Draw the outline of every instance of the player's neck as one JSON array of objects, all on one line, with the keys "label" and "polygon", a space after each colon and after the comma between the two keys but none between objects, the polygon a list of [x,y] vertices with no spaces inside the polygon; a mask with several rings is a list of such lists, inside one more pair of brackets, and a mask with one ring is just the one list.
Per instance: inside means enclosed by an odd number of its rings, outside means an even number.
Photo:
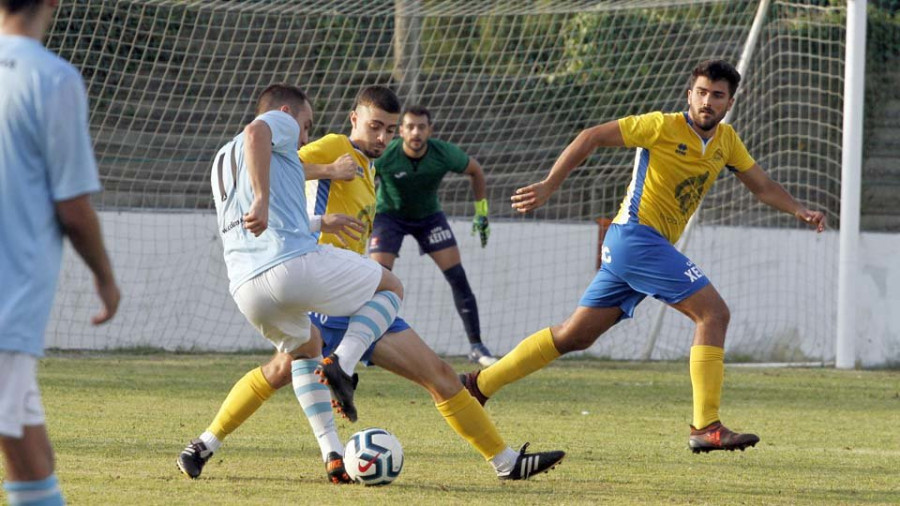
[{"label": "player's neck", "polygon": [[5,14],[0,14],[0,34],[4,35],[21,36],[31,38],[42,43],[46,32],[43,22],[38,15],[30,16],[20,15],[22,14],[11,15]]},{"label": "player's neck", "polygon": [[689,126],[695,133],[703,139],[707,141],[713,137],[718,127],[718,123],[709,130],[705,130],[699,127],[696,121],[691,117],[691,114],[688,110]]},{"label": "player's neck", "polygon": [[424,142],[422,150],[418,151],[413,150],[406,145],[406,143],[402,143],[403,150],[406,156],[410,158],[416,159],[420,159],[424,157],[427,151],[428,147],[427,142]]}]

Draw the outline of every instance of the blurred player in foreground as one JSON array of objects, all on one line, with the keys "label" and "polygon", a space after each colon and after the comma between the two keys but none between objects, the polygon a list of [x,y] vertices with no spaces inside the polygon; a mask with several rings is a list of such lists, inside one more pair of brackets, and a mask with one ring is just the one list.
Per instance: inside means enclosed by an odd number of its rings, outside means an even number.
[{"label": "blurred player in foreground", "polygon": [[691,73],[687,94],[688,112],[667,114],[656,112],[607,122],[581,132],[559,157],[544,181],[516,190],[511,206],[524,214],[543,205],[571,172],[598,147],[637,147],[634,171],[621,207],[606,235],[602,248],[602,266],[582,297],[575,312],[563,323],[538,331],[521,342],[511,353],[489,368],[461,376],[468,389],[483,403],[506,385],[539,370],[563,354],[588,348],[607,330],[622,319],[632,317],[635,306],[649,294],[687,315],[696,325],[690,356],[690,373],[693,391],[693,419],[688,446],[696,453],[717,450],[742,450],[759,442],[757,435],[732,432],[720,422],[719,407],[724,374],[724,342],[730,315],[728,307],[703,272],[673,246],[721,170],[727,166],[759,200],[802,221],[822,232],[826,225],[824,213],[807,209],[765,173],[749,154],[731,125],[720,123],[732,106],[741,77],[734,67],[721,59],[701,62]]},{"label": "blurred player in foreground", "polygon": [[4,280],[0,300],[0,441],[4,456],[4,486],[9,504],[63,505],[64,501],[54,471],[54,456],[45,425],[45,418],[36,377],[36,361],[43,353],[45,332],[60,271],[63,235],[68,236],[73,247],[92,271],[102,309],[91,321],[97,326],[115,315],[121,297],[103,242],[98,219],[88,196],[101,189],[89,134],[86,94],[81,76],[76,69],[44,48],[42,41],[54,17],[58,2],[47,0],[0,0],[0,182],[0,279]]},{"label": "blurred player in foreground", "polygon": [[[400,105],[396,96],[389,88],[373,86],[362,90],[350,115],[352,129],[350,135],[330,134],[301,148],[298,154],[310,178],[331,176],[339,179],[309,180],[306,189],[311,215],[338,213],[355,217],[365,224],[363,234],[348,238],[326,231],[319,235],[319,243],[345,248],[361,258],[364,253],[375,204],[374,169],[371,160],[379,156],[395,132]],[[438,410],[450,426],[489,461],[499,478],[515,480],[526,479],[551,468],[563,458],[564,452],[525,453],[525,447],[517,453],[505,444],[484,409],[460,384],[452,368],[432,351],[406,322],[397,316],[385,333],[364,351],[362,358],[366,363],[377,365],[419,384],[429,391]],[[196,478],[224,438],[242,424],[278,389],[291,383],[316,437],[329,480],[336,484],[350,481],[343,464],[343,446],[336,430],[328,388],[319,382],[315,372],[320,356],[293,360],[287,354],[277,353],[270,362],[249,372],[235,384],[209,428],[178,456],[179,469],[192,478]],[[340,347],[347,336],[352,319],[312,313],[313,339],[321,347],[320,335],[324,340],[326,356]],[[352,416],[342,409],[351,421],[356,419],[354,410]]]},{"label": "blurred player in foreground", "polygon": [[448,172],[465,174],[470,178],[475,200],[475,216],[471,232],[479,234],[482,247],[486,246],[490,234],[484,172],[480,164],[458,147],[448,142],[432,138],[433,129],[431,113],[423,106],[412,106],[401,115],[400,138],[392,141],[375,163],[377,176],[380,182],[377,193],[377,212],[369,250],[370,256],[388,269],[392,269],[405,236],[412,235],[418,243],[420,252],[429,254],[450,285],[457,311],[461,318],[470,344],[469,360],[487,367],[497,361],[482,341],[477,303],[461,262],[460,251],[452,230],[441,208],[437,195],[439,185]]}]

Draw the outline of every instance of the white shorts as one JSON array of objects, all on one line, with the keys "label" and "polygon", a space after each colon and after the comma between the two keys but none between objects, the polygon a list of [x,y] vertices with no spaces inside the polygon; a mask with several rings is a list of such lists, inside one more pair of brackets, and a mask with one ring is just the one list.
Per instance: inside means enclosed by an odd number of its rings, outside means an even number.
[{"label": "white shorts", "polygon": [[234,294],[234,299],[244,316],[281,352],[291,352],[310,340],[310,322],[307,312],[314,312],[335,316],[350,316],[372,298],[381,280],[383,268],[376,262],[352,252],[324,245],[314,251],[288,260],[271,268],[241,285]]},{"label": "white shorts", "polygon": [[39,426],[45,424],[45,417],[40,394],[36,378],[36,365],[37,359],[32,355],[18,352],[0,351],[0,436],[19,438],[23,437],[25,426]]}]

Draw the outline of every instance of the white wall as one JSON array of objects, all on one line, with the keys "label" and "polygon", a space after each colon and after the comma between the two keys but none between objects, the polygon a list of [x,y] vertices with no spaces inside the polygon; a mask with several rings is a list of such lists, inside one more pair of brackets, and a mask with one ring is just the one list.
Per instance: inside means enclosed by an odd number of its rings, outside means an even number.
[{"label": "white wall", "polygon": [[[59,289],[47,336],[47,347],[99,349],[144,346],[168,349],[237,350],[268,346],[243,319],[230,298],[213,216],[205,213],[101,213],[104,231],[124,295],[120,313],[112,324],[93,329],[87,321],[97,306],[88,272],[67,247]],[[816,234],[808,231],[717,227],[699,227],[687,253],[708,275],[733,310],[726,349],[731,357],[770,361],[832,361],[834,352],[837,257],[837,233]],[[493,223],[490,244],[483,250],[469,234],[469,221],[453,221],[468,276],[478,300],[484,340],[497,352],[506,352],[528,334],[566,318],[595,273],[597,226],[590,224],[561,224],[519,220]],[[900,249],[900,234],[862,234],[863,263],[859,287],[860,333],[857,349],[860,363],[866,367],[900,362],[900,265],[891,261]],[[406,285],[407,296],[401,313],[439,353],[461,354],[469,348],[447,284],[428,256],[419,256],[413,239],[407,238],[394,270]],[[622,359],[639,359],[648,341],[650,325],[660,303],[649,299],[640,305],[634,319],[618,324],[589,351],[594,355]],[[693,327],[685,317],[669,309],[652,358],[673,359],[687,356]]]}]

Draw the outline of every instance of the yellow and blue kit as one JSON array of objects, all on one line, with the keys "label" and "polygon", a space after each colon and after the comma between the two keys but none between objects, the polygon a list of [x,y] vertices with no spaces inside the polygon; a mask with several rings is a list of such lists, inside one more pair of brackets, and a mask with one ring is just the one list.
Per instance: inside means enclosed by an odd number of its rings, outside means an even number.
[{"label": "yellow and blue kit", "polygon": [[619,307],[624,313],[623,318],[632,317],[635,306],[649,294],[669,304],[682,301],[710,283],[702,271],[673,246],[681,235],[687,223],[723,168],[738,172],[749,170],[755,163],[731,125],[720,123],[711,139],[703,139],[694,131],[688,113],[652,113],[622,118],[618,122],[626,146],[637,148],[632,176],[625,198],[605,237],[601,253],[601,268],[580,300],[579,305],[589,307]]},{"label": "yellow and blue kit", "polygon": [[[345,237],[348,242],[347,247],[332,233],[318,233],[319,244],[328,244],[364,255],[369,238],[371,234],[376,202],[374,178],[375,174],[374,164],[347,136],[338,134],[329,134],[300,148],[298,153],[301,161],[305,164],[330,164],[345,154],[350,154],[357,164],[357,173],[355,178],[349,181],[331,180],[311,180],[306,182],[306,193],[309,216],[339,213],[354,217],[365,223],[366,229],[358,241],[351,242]],[[312,323],[319,328],[325,345],[322,355],[327,356],[338,346],[349,324],[349,317],[335,317],[311,312],[310,317]],[[386,332],[393,333],[408,329],[409,325],[398,316]],[[362,361],[368,364],[375,343],[363,354]]]}]

